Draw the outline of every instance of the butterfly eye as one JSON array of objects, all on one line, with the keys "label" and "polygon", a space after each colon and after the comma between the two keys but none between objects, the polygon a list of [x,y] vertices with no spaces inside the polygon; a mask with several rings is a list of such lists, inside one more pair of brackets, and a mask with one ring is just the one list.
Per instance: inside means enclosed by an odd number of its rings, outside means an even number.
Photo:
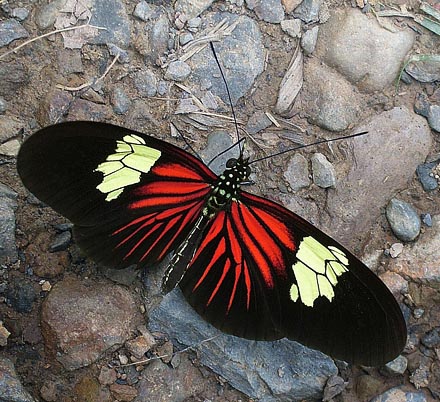
[{"label": "butterfly eye", "polygon": [[227,168],[231,168],[235,166],[237,163],[237,159],[233,158],[232,158],[227,161],[226,166]]}]

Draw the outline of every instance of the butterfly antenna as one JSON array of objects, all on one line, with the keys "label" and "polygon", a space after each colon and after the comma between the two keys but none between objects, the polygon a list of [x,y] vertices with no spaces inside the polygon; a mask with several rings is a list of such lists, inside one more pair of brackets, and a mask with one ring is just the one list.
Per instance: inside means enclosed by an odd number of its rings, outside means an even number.
[{"label": "butterfly antenna", "polygon": [[[242,149],[240,137],[238,127],[235,111],[232,102],[232,100],[227,82],[221,65],[219,61],[212,41],[210,42],[209,42],[216,62],[225,85],[226,90],[230,105],[235,127],[237,138],[237,143],[239,147],[240,152],[240,156],[242,153]],[[225,151],[221,153],[223,154]]]},{"label": "butterfly antenna", "polygon": [[235,143],[230,146],[218,154],[207,163],[208,168],[212,162],[213,162],[219,157],[224,154],[238,145],[240,148],[240,155],[241,153],[241,144],[245,139],[246,138],[241,138]]},{"label": "butterfly antenna", "polygon": [[182,139],[186,145],[199,160],[203,161],[201,157],[197,152],[192,146],[187,139],[178,129],[175,124],[171,122],[170,124],[172,125]]},{"label": "butterfly antenna", "polygon": [[367,131],[363,131],[363,132],[358,133],[340,137],[334,139],[330,139],[320,140],[310,144],[300,145],[300,146],[285,150],[271,155],[256,159],[250,162],[249,165],[264,160],[277,156],[296,150],[301,149],[308,147],[315,146],[319,144],[328,143],[341,140],[346,139],[357,137],[364,135],[368,133]]}]

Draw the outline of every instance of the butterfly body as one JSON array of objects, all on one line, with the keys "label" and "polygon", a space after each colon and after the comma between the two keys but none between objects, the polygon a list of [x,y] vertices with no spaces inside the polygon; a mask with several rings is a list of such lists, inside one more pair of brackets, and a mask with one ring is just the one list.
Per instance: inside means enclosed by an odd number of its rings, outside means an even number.
[{"label": "butterfly body", "polygon": [[178,285],[189,303],[204,319],[225,332],[248,339],[271,340],[287,337],[344,360],[369,365],[383,364],[400,354],[406,339],[406,327],[398,304],[384,284],[348,250],[302,218],[278,204],[242,190],[241,184],[247,182],[250,174],[249,161],[242,156],[228,161],[224,172],[218,176],[194,156],[173,145],[138,132],[104,123],[68,122],[45,128],[34,134],[23,144],[18,157],[18,170],[24,184],[35,195],[74,223],[74,233],[79,246],[96,261],[105,265],[121,268],[134,264],[147,268],[160,262],[169,254],[173,254],[164,277],[163,290],[169,291]]}]

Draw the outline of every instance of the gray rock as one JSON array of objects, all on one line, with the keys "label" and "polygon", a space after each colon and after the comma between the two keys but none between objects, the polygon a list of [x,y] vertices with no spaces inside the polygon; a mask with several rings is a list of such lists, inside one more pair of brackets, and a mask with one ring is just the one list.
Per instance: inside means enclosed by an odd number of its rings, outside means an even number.
[{"label": "gray rock", "polygon": [[362,90],[368,92],[379,90],[393,84],[395,79],[398,75],[402,64],[407,54],[413,46],[415,36],[413,31],[408,30],[393,32],[381,27],[375,19],[371,19],[355,8],[342,11],[333,13],[327,23],[321,26],[317,46],[316,54],[328,65],[334,68],[353,84]]},{"label": "gray rock", "polygon": [[388,205],[386,209],[386,216],[392,230],[396,237],[403,241],[412,241],[420,234],[421,222],[419,216],[413,207],[406,202],[393,198]]},{"label": "gray rock", "polygon": [[112,93],[112,98],[113,110],[114,110],[116,114],[123,114],[127,113],[131,105],[131,101],[130,99],[125,92],[121,87],[115,87]]},{"label": "gray rock", "polygon": [[115,57],[113,56],[119,55],[118,61],[121,63],[126,63],[130,62],[130,57],[128,52],[127,51],[112,43],[107,43],[107,47],[111,56]]},{"label": "gray rock", "polygon": [[426,83],[430,83],[440,81],[440,70],[438,66],[438,62],[426,62],[420,61],[422,62],[411,63],[406,66],[405,70],[409,75],[415,79],[420,82]]},{"label": "gray rock", "polygon": [[84,73],[84,66],[82,62],[81,53],[80,49],[60,49],[57,54],[59,70],[63,75],[68,75],[74,73]]},{"label": "gray rock", "polygon": [[322,391],[329,376],[337,374],[337,369],[332,360],[319,352],[308,349],[295,342],[284,340],[272,342],[258,342],[245,340],[223,334],[201,319],[195,312],[184,300],[180,291],[176,290],[166,295],[159,306],[150,313],[149,325],[151,330],[165,332],[173,339],[178,341],[180,345],[197,345],[199,360],[205,365],[209,367],[234,387],[252,398],[256,398],[262,401],[296,401],[304,399],[317,399],[322,397]]},{"label": "gray rock", "polygon": [[164,95],[168,92],[170,84],[169,82],[162,80],[161,80],[158,82],[157,89],[158,94],[163,96]]},{"label": "gray rock", "polygon": [[[220,174],[224,171],[227,160],[231,158],[237,158],[239,154],[238,146],[233,148],[218,157],[217,156],[222,152],[229,148],[233,143],[231,136],[227,132],[223,131],[215,131],[209,134],[207,142],[207,146],[200,152],[202,158],[208,165],[216,174]],[[211,163],[210,163],[213,158],[217,158]]]},{"label": "gray rock", "polygon": [[406,357],[400,355],[395,359],[393,361],[389,362],[385,365],[385,369],[391,374],[397,374],[401,375],[406,371],[408,363],[408,361]]},{"label": "gray rock", "polygon": [[335,375],[336,376],[331,376],[327,382],[324,390],[323,401],[324,402],[328,401],[333,400],[333,398],[341,393],[345,389],[349,382],[345,382],[343,378],[339,376]]},{"label": "gray rock", "polygon": [[55,0],[38,8],[36,13],[35,20],[37,24],[40,29],[44,30],[50,27],[54,24],[59,12],[64,6],[68,0]]},{"label": "gray rock", "polygon": [[425,334],[421,340],[421,341],[426,347],[431,348],[437,348],[440,344],[440,327],[438,327],[431,330],[427,333]]},{"label": "gray rock", "polygon": [[255,111],[249,119],[246,125],[246,130],[252,135],[257,133],[269,127],[273,124],[272,122],[263,111]]},{"label": "gray rock", "polygon": [[431,105],[429,109],[429,112],[427,117],[428,119],[428,123],[432,129],[438,132],[440,132],[440,106],[438,105]]},{"label": "gray rock", "polygon": [[254,10],[258,17],[260,19],[266,22],[273,23],[280,23],[284,18],[284,10],[280,0],[256,0]]},{"label": "gray rock", "polygon": [[93,0],[94,2],[93,10],[90,24],[106,28],[106,30],[99,30],[97,35],[90,39],[89,43],[96,44],[103,44],[112,43],[124,48],[127,48],[130,44],[131,26],[131,22],[126,12],[124,3],[120,0]]},{"label": "gray rock", "polygon": [[420,216],[423,223],[424,224],[428,227],[432,227],[432,219],[431,214],[427,213],[425,214],[421,214],[421,216]]},{"label": "gray rock", "polygon": [[6,112],[7,108],[7,104],[5,100],[1,97],[0,98],[0,115],[4,114]]},{"label": "gray rock", "polygon": [[182,61],[178,60],[170,63],[165,74],[165,79],[172,80],[180,82],[183,81],[190,75],[191,71],[191,67],[186,63]]},{"label": "gray rock", "polygon": [[293,157],[289,161],[286,171],[284,173],[284,177],[289,184],[293,191],[297,191],[306,188],[310,185],[309,173],[308,162],[304,156],[299,153],[295,153]]},{"label": "gray rock", "polygon": [[29,10],[25,8],[21,7],[17,7],[12,10],[11,16],[14,18],[18,19],[19,21],[23,21],[27,18],[29,14]]},{"label": "gray rock", "polygon": [[422,185],[425,191],[432,191],[438,188],[438,183],[437,179],[433,176],[432,172],[435,167],[440,163],[440,161],[433,162],[418,165],[416,170],[418,178]]},{"label": "gray rock", "polygon": [[305,55],[309,55],[313,53],[315,50],[316,45],[318,37],[319,27],[320,26],[316,26],[312,28],[307,30],[306,30],[302,36],[301,41],[301,46],[303,50]]},{"label": "gray rock", "polygon": [[159,60],[163,57],[168,50],[169,34],[170,27],[168,18],[166,14],[162,12],[156,19],[149,22],[149,24],[146,24],[144,30],[136,40],[135,44],[138,51],[151,63],[160,64]]},{"label": "gray rock", "polygon": [[322,0],[303,0],[299,6],[295,8],[294,12],[294,16],[300,19],[306,23],[317,22],[319,21],[319,12],[322,4]]},{"label": "gray rock", "polygon": [[315,184],[322,188],[335,187],[336,183],[336,172],[333,166],[322,153],[315,153],[311,158],[312,165],[313,179]]},{"label": "gray rock", "polygon": [[197,30],[200,26],[202,21],[200,17],[195,17],[193,18],[192,18],[187,21],[187,25],[189,29]]},{"label": "gray rock", "polygon": [[281,26],[282,30],[292,37],[297,38],[301,37],[301,20],[297,19],[288,19],[290,20],[285,20],[281,21]]},{"label": "gray rock", "polygon": [[7,45],[15,40],[28,37],[29,35],[23,26],[16,20],[12,18],[13,19],[8,19],[0,22],[0,48]]},{"label": "gray rock", "polygon": [[311,58],[305,65],[303,95],[304,100],[307,102],[306,110],[312,123],[331,131],[341,131],[346,129],[356,123],[363,107],[362,96],[344,77],[320,62],[318,58]]},{"label": "gray rock", "polygon": [[0,402],[35,402],[34,398],[26,391],[22,385],[18,376],[15,370],[14,364],[8,359],[4,357],[0,357]]},{"label": "gray rock", "polygon": [[57,283],[52,289],[42,306],[41,319],[42,330],[47,351],[53,355],[68,370],[74,370],[88,365],[99,359],[103,353],[114,351],[127,340],[135,329],[143,320],[132,294],[124,287],[105,281],[81,281],[72,277],[65,277],[62,282]]},{"label": "gray rock", "polygon": [[142,20],[143,21],[148,21],[156,17],[158,10],[159,7],[153,4],[150,4],[145,1],[142,1],[137,4],[133,13],[134,16]]},{"label": "gray rock", "polygon": [[179,37],[179,42],[182,46],[188,43],[194,39],[194,36],[192,35],[193,34],[188,32],[183,34]]},{"label": "gray rock", "polygon": [[13,308],[20,313],[27,313],[31,311],[33,306],[33,302],[36,300],[37,294],[31,282],[24,280],[14,279],[9,282],[9,285],[6,294],[6,300],[8,304]]},{"label": "gray rock", "polygon": [[177,12],[183,14],[185,17],[185,22],[199,16],[205,10],[212,4],[214,0],[196,0],[198,1],[190,0],[176,0],[174,7]]},{"label": "gray rock", "polygon": [[155,75],[152,71],[148,70],[142,70],[135,73],[134,80],[134,84],[141,97],[151,97],[156,95],[157,89],[157,79]]},{"label": "gray rock", "polygon": [[412,179],[417,166],[425,160],[430,151],[432,142],[430,130],[424,118],[419,116],[402,106],[385,112],[373,118],[368,125],[357,128],[357,132],[368,131],[367,135],[342,142],[352,152],[346,152],[344,158],[344,166],[338,167],[338,172],[348,172],[344,177],[340,175],[337,188],[328,194],[327,206],[332,218],[326,229],[334,236],[344,244],[352,248],[359,245],[362,235],[354,236],[354,233],[360,234],[367,233],[381,214],[381,208],[397,193],[407,188],[408,182]]},{"label": "gray rock", "polygon": [[410,248],[406,248],[404,253],[397,258],[391,260],[388,270],[396,273],[406,278],[410,278],[411,280],[426,283],[431,287],[436,289],[440,289],[440,264],[437,263],[440,259],[440,249],[438,246],[440,243],[440,216],[438,215],[432,217],[432,229],[426,231]]},{"label": "gray rock", "polygon": [[12,263],[17,261],[18,256],[15,239],[15,211],[17,208],[17,204],[16,200],[17,194],[8,187],[0,183],[0,260],[0,264]]},{"label": "gray rock", "polygon": [[50,253],[51,252],[55,252],[59,251],[66,250],[70,243],[71,242],[72,236],[70,231],[65,231],[58,234],[57,235],[54,240],[51,244],[49,248]]},{"label": "gray rock", "polygon": [[416,392],[405,391],[404,389],[400,389],[399,387],[395,387],[388,390],[372,399],[370,402],[393,402],[397,401],[402,402],[426,402],[427,400],[423,392],[422,391]]},{"label": "gray rock", "polygon": [[[226,13],[206,14],[206,23],[216,24],[226,17],[230,24],[238,19],[239,21],[234,31],[220,42],[214,44],[217,55],[224,71],[231,94],[233,106],[237,103],[238,99],[245,95],[252,86],[256,77],[263,71],[264,65],[264,50],[260,31],[257,24],[253,20],[248,17],[243,15],[239,16]],[[216,63],[211,50],[209,46],[202,51],[196,54],[188,61],[192,68],[192,73],[188,79],[193,87],[199,87],[202,81],[204,81],[204,87],[209,88],[213,94],[219,96],[227,105],[229,102],[226,91],[225,85],[219,73],[219,69]],[[208,78],[211,82],[211,86],[205,85]]]},{"label": "gray rock", "polygon": [[0,96],[4,97],[6,100],[10,100],[14,98],[19,89],[24,86],[29,82],[29,75],[26,66],[21,62],[16,60],[12,60],[5,63],[0,61]]},{"label": "gray rock", "polygon": [[[194,400],[194,395],[205,395],[207,389],[216,389],[220,396],[217,400],[226,400],[226,398],[222,398],[223,386],[213,381],[210,376],[206,376],[205,370],[201,369],[193,364],[189,358],[184,354],[177,354],[171,362],[171,365],[175,364],[176,359],[179,359],[179,365],[177,369],[173,368],[159,360],[154,361],[149,364],[147,369],[143,370],[141,374],[135,372],[137,377],[141,377],[137,386],[138,391],[138,395],[132,402],[155,401],[153,402],[187,401]],[[211,399],[204,397],[201,399],[205,402],[210,402]],[[237,400],[233,399],[227,398],[227,400]]]}]

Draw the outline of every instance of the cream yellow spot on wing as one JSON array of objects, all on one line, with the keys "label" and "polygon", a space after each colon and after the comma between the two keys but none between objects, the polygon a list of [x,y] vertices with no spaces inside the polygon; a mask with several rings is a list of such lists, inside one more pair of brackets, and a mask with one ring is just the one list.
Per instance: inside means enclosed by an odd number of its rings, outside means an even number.
[{"label": "cream yellow spot on wing", "polygon": [[302,303],[308,306],[313,306],[313,301],[319,297],[319,291],[317,279],[317,276],[314,271],[308,268],[305,264],[300,261],[294,265],[294,271],[299,289],[300,297]]},{"label": "cream yellow spot on wing", "polygon": [[292,284],[290,290],[290,297],[292,301],[296,302],[298,300],[299,294],[298,288],[296,284]]},{"label": "cream yellow spot on wing", "polygon": [[[347,267],[349,262],[344,252],[334,246],[327,247],[312,237],[309,236],[304,238],[299,247],[296,257],[298,261],[292,265],[297,284],[295,286],[299,294],[299,298],[303,304],[313,307],[314,301],[320,296],[326,297],[331,302],[334,296],[334,287],[337,285],[339,276],[348,271]],[[290,293],[290,297],[293,302],[298,301],[298,295],[296,298],[292,297],[292,287]]]},{"label": "cream yellow spot on wing", "polygon": [[107,195],[105,200],[110,201],[116,199],[123,191],[125,187],[139,182],[142,173],[148,173],[160,157],[161,153],[159,150],[146,146],[143,137],[132,134],[123,137],[123,139],[116,142],[116,148],[114,153],[107,156],[106,160],[97,166],[95,170],[103,173],[103,177],[102,182],[96,187],[99,191]]}]

